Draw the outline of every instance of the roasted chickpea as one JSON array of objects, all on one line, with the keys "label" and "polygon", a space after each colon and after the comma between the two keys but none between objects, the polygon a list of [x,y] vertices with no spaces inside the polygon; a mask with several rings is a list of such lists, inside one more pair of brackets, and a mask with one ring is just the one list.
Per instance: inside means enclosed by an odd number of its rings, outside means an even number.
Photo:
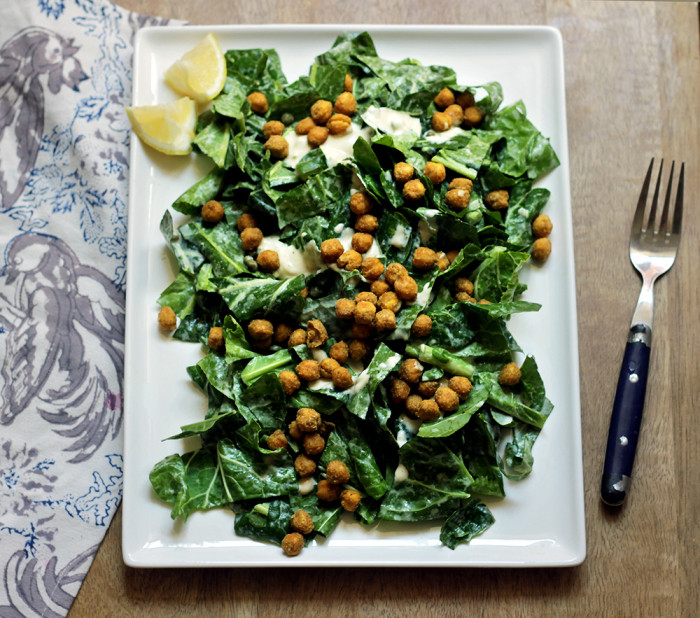
[{"label": "roasted chickpea", "polygon": [[446,176],[446,170],[443,164],[431,161],[428,161],[424,168],[424,175],[430,179],[433,185],[437,186],[445,180]]},{"label": "roasted chickpea", "polygon": [[412,264],[414,269],[422,271],[426,271],[432,269],[437,263],[438,257],[435,251],[427,247],[418,247],[414,252],[412,260]]},{"label": "roasted chickpea", "polygon": [[405,162],[399,162],[394,165],[393,175],[396,181],[400,183],[404,183],[412,179],[414,174],[414,168],[409,164]]},{"label": "roasted chickpea", "polygon": [[263,239],[263,233],[258,227],[248,227],[243,229],[240,235],[241,239],[241,244],[244,251],[251,251],[257,248],[261,243]]},{"label": "roasted chickpea", "polygon": [[252,111],[258,114],[264,114],[268,111],[269,107],[267,99],[265,95],[258,91],[250,93],[247,97],[247,99],[250,103]]},{"label": "roasted chickpea", "polygon": [[401,379],[393,378],[390,384],[389,394],[392,402],[396,404],[404,403],[410,394],[410,387],[408,383]]},{"label": "roasted chickpea", "polygon": [[445,201],[448,206],[455,210],[463,210],[469,206],[471,191],[470,189],[449,189],[445,195]]},{"label": "roasted chickpea", "polygon": [[507,191],[503,189],[499,189],[488,192],[484,198],[484,202],[486,206],[494,210],[501,210],[507,208],[509,204],[509,195]]},{"label": "roasted chickpea", "polygon": [[[369,281],[375,281],[384,273],[384,264],[377,258],[370,257],[372,258],[365,258],[360,267],[360,272],[363,277]],[[376,296],[377,295],[372,292]]]},{"label": "roasted chickpea", "polygon": [[278,378],[286,395],[291,396],[297,392],[301,386],[301,383],[298,377],[294,372],[287,370],[282,370],[279,375]]},{"label": "roasted chickpea", "polygon": [[462,177],[454,177],[450,182],[448,186],[448,190],[457,189],[465,189],[471,191],[473,184],[472,180]]},{"label": "roasted chickpea", "polygon": [[319,500],[326,502],[332,502],[338,500],[341,493],[341,487],[333,484],[325,478],[318,483],[316,494]]},{"label": "roasted chickpea", "polygon": [[522,375],[521,371],[517,364],[513,362],[505,364],[499,373],[498,380],[499,384],[506,386],[514,386],[519,383]]},{"label": "roasted chickpea", "polygon": [[444,271],[445,270],[449,267],[451,263],[449,259],[446,255],[447,254],[438,254],[438,259],[437,264],[440,271]]},{"label": "roasted chickpea", "polygon": [[449,114],[445,112],[437,111],[433,115],[431,121],[431,126],[434,131],[439,132],[444,132],[450,129],[453,125],[453,117]]},{"label": "roasted chickpea", "polygon": [[296,373],[302,381],[310,382],[319,379],[320,375],[320,363],[314,360],[308,359],[300,362],[295,368]]},{"label": "roasted chickpea", "polygon": [[357,109],[357,104],[354,95],[350,92],[347,91],[340,94],[335,101],[334,110],[339,113],[349,116],[353,115]]},{"label": "roasted chickpea", "polygon": [[297,410],[296,419],[297,425],[302,432],[307,433],[317,432],[320,427],[321,423],[321,415],[315,410],[311,408],[300,408]]},{"label": "roasted chickpea", "polygon": [[459,407],[459,398],[456,392],[447,386],[440,386],[437,390],[434,397],[436,402],[442,412],[451,412],[455,410]]},{"label": "roasted chickpea", "polygon": [[313,121],[317,124],[325,124],[330,118],[333,112],[333,106],[330,101],[319,99],[311,106],[310,115]]},{"label": "roasted chickpea", "polygon": [[358,339],[353,339],[348,346],[349,354],[350,359],[354,361],[359,361],[366,357],[370,352],[370,347],[365,340]]},{"label": "roasted chickpea", "polygon": [[474,290],[474,286],[473,282],[469,279],[465,277],[459,277],[455,279],[453,286],[456,293],[463,292],[473,296]]},{"label": "roasted chickpea", "polygon": [[353,383],[353,379],[351,373],[346,367],[338,366],[332,372],[331,378],[334,388],[341,390],[345,390],[352,387]]},{"label": "roasted chickpea", "polygon": [[423,314],[419,314],[414,321],[411,328],[411,332],[414,337],[426,337],[430,335],[432,328],[432,320],[429,315]]},{"label": "roasted chickpea", "polygon": [[237,220],[237,228],[239,232],[243,232],[244,229],[251,227],[257,227],[257,223],[255,218],[250,213],[243,213]]},{"label": "roasted chickpea", "polygon": [[352,77],[348,74],[345,75],[344,86],[344,90],[347,92],[352,92],[353,88],[353,81]]},{"label": "roasted chickpea", "polygon": [[466,400],[470,393],[472,389],[472,384],[470,380],[466,377],[460,376],[453,376],[449,381],[448,386],[455,392],[456,392],[460,400],[462,401]]},{"label": "roasted chickpea", "polygon": [[350,271],[360,268],[362,261],[362,255],[358,251],[351,249],[340,255],[336,262],[339,267],[345,269],[346,271]]},{"label": "roasted chickpea", "polygon": [[307,141],[310,147],[313,148],[319,147],[325,143],[328,137],[329,133],[328,128],[320,126],[315,126],[308,132],[307,137]]},{"label": "roasted chickpea", "polygon": [[335,306],[335,313],[337,318],[344,319],[353,319],[356,304],[354,300],[345,298],[341,298],[336,301]]},{"label": "roasted chickpea", "polygon": [[344,114],[337,113],[332,116],[331,117],[326,124],[330,134],[333,135],[339,135],[345,132],[349,129],[351,125],[351,121],[350,117]]},{"label": "roasted chickpea", "polygon": [[219,351],[224,349],[225,343],[223,329],[217,326],[210,328],[207,339],[207,344],[209,348]]},{"label": "roasted chickpea", "polygon": [[459,250],[454,249],[456,250],[451,250],[446,253],[446,257],[447,257],[450,264],[452,264],[459,254]]},{"label": "roasted chickpea", "polygon": [[263,136],[267,139],[273,135],[282,135],[286,126],[281,122],[276,120],[272,120],[267,122],[263,125],[262,130]]},{"label": "roasted chickpea", "polygon": [[309,349],[315,349],[323,346],[329,337],[326,328],[320,320],[316,319],[313,319],[307,322],[307,336],[306,343]]},{"label": "roasted chickpea", "polygon": [[464,302],[475,303],[476,299],[474,298],[469,294],[465,292],[459,292],[455,294],[455,299],[459,302]]},{"label": "roasted chickpea", "polygon": [[352,194],[350,201],[350,209],[352,213],[359,216],[364,215],[370,212],[372,208],[372,203],[368,194],[364,192],[357,192]]},{"label": "roasted chickpea", "polygon": [[334,370],[340,366],[339,362],[332,358],[326,358],[321,361],[320,366],[320,372],[321,378],[326,379],[332,379],[332,374]]},{"label": "roasted chickpea", "polygon": [[374,240],[370,234],[361,232],[356,232],[353,236],[351,240],[351,245],[353,249],[359,253],[364,253],[368,252],[371,248]]},{"label": "roasted chickpea", "polygon": [[326,477],[329,482],[335,485],[341,485],[347,483],[350,479],[350,473],[346,464],[339,460],[334,460],[329,462],[326,468]]},{"label": "roasted chickpea", "polygon": [[385,274],[385,279],[389,284],[393,286],[398,278],[404,275],[408,275],[408,271],[402,264],[395,262],[388,264]]},{"label": "roasted chickpea", "polygon": [[424,421],[433,421],[440,417],[441,412],[438,403],[433,399],[424,399],[420,404],[416,414],[418,418]]},{"label": "roasted chickpea", "polygon": [[[382,280],[374,280],[370,285],[370,291],[375,294],[379,298],[386,292],[390,290],[390,285],[386,281]],[[370,257],[366,259],[371,259]]]},{"label": "roasted chickpea", "polygon": [[405,404],[406,412],[412,417],[417,417],[418,411],[423,400],[421,396],[417,394],[410,394],[406,400]]},{"label": "roasted chickpea", "polygon": [[379,296],[377,304],[381,310],[389,310],[396,313],[400,310],[401,306],[401,301],[395,292],[389,291],[384,293]]},{"label": "roasted chickpea", "polygon": [[339,341],[332,345],[329,352],[330,357],[336,360],[337,362],[342,364],[347,362],[349,353],[348,347],[347,343],[343,341]]},{"label": "roasted chickpea", "polygon": [[302,439],[302,447],[306,454],[310,456],[318,455],[323,452],[325,445],[325,439],[318,433],[306,433]]},{"label": "roasted chickpea", "polygon": [[292,530],[301,534],[310,534],[314,529],[314,524],[312,519],[308,512],[302,509],[300,509],[293,514],[290,520],[290,526]]},{"label": "roasted chickpea", "polygon": [[284,433],[279,429],[277,429],[271,434],[266,438],[266,443],[269,449],[275,450],[287,447],[288,441]]},{"label": "roasted chickpea", "polygon": [[375,305],[377,304],[377,296],[370,291],[364,291],[357,294],[354,299],[356,303],[364,301],[369,302]]},{"label": "roasted chickpea", "polygon": [[399,299],[409,301],[416,301],[418,290],[417,282],[410,276],[405,275],[398,278],[394,285],[395,292]]},{"label": "roasted chickpea", "polygon": [[552,247],[551,240],[547,237],[536,239],[533,245],[532,255],[533,259],[539,262],[545,262],[549,257],[551,253]]},{"label": "roasted chickpea", "polygon": [[341,243],[337,238],[324,240],[321,244],[321,258],[324,263],[329,264],[333,263],[341,256],[344,251],[343,245]]},{"label": "roasted chickpea", "polygon": [[280,135],[272,135],[264,144],[264,149],[270,152],[271,157],[274,159],[283,159],[287,157],[289,153],[289,144],[285,138]]},{"label": "roasted chickpea", "polygon": [[360,339],[362,340],[370,338],[375,334],[375,330],[373,325],[363,324],[353,322],[351,329],[351,335],[353,339]]},{"label": "roasted chickpea", "polygon": [[355,230],[358,232],[371,233],[377,230],[379,223],[377,217],[369,214],[365,214],[358,217],[355,222]]},{"label": "roasted chickpea", "polygon": [[445,87],[435,96],[434,101],[435,105],[441,108],[445,108],[455,103],[455,96],[450,89]]},{"label": "roasted chickpea", "polygon": [[396,315],[393,311],[386,309],[377,312],[374,319],[375,328],[379,331],[396,330]]},{"label": "roasted chickpea", "polygon": [[224,216],[224,209],[220,202],[213,200],[208,200],[202,207],[201,212],[201,216],[204,221],[209,224],[215,224],[222,220]]},{"label": "roasted chickpea", "polygon": [[361,495],[358,491],[351,489],[346,489],[341,492],[340,499],[342,508],[349,512],[353,512],[359,507],[361,500]]},{"label": "roasted chickpea", "polygon": [[302,550],[304,546],[304,537],[297,532],[293,532],[284,536],[281,542],[281,546],[284,553],[288,556],[292,557],[298,555]]},{"label": "roasted chickpea", "polygon": [[273,341],[277,345],[286,345],[293,331],[292,327],[284,323],[280,323],[274,326]]},{"label": "roasted chickpea", "polygon": [[398,374],[400,379],[410,384],[417,384],[421,379],[424,367],[417,359],[407,359],[402,362],[399,368]]},{"label": "roasted chickpea", "polygon": [[532,228],[534,236],[538,238],[548,237],[551,234],[553,227],[551,220],[548,215],[544,214],[539,214],[534,220],[532,224]]},{"label": "roasted chickpea", "polygon": [[288,340],[288,347],[295,347],[306,343],[306,331],[300,328],[293,331],[290,336]]},{"label": "roasted chickpea", "polygon": [[[316,464],[314,460],[304,454],[299,454],[294,461],[294,466],[297,473],[300,477],[307,477],[312,475],[316,470]],[[299,439],[303,438],[303,434],[298,438]]]},{"label": "roasted chickpea", "polygon": [[410,201],[416,201],[422,199],[424,196],[426,191],[425,187],[419,179],[410,180],[405,183],[402,192],[404,198]]},{"label": "roasted chickpea", "polygon": [[295,128],[295,133],[298,135],[308,135],[309,131],[316,126],[316,124],[311,117],[306,117],[298,122]]},{"label": "roasted chickpea", "polygon": [[452,118],[452,122],[453,126],[458,126],[462,123],[464,115],[462,107],[457,104],[454,104],[447,107],[444,111],[447,114]]},{"label": "roasted chickpea", "polygon": [[259,268],[265,272],[273,272],[280,268],[280,262],[279,255],[274,250],[265,250],[257,255],[257,261]]},{"label": "roasted chickpea", "polygon": [[177,316],[173,310],[170,306],[164,305],[160,310],[158,316],[158,321],[160,328],[166,331],[172,331],[176,329],[177,325]]},{"label": "roasted chickpea", "polygon": [[260,341],[272,336],[274,332],[274,327],[270,321],[263,319],[253,319],[248,325],[248,332],[252,340]]},{"label": "roasted chickpea", "polygon": [[471,106],[464,109],[464,116],[463,125],[468,128],[476,127],[480,124],[484,117],[484,114],[480,108],[476,106]]},{"label": "roasted chickpea", "polygon": [[251,347],[257,351],[263,352],[268,351],[272,344],[272,336],[259,340],[253,340],[251,343]]},{"label": "roasted chickpea", "polygon": [[455,102],[463,109],[474,106],[475,102],[474,95],[470,91],[466,91],[457,94],[455,98]]},{"label": "roasted chickpea", "polygon": [[375,304],[367,301],[356,302],[354,314],[355,323],[367,325],[372,324],[377,310]]},{"label": "roasted chickpea", "polygon": [[426,399],[432,398],[440,385],[439,381],[433,380],[429,381],[421,381],[418,385],[417,390],[418,394],[422,397]]}]

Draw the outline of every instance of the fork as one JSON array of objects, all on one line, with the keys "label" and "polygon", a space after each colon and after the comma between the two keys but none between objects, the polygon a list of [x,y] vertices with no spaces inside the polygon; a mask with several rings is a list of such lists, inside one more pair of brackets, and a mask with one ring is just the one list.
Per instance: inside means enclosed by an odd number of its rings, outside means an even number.
[{"label": "fork", "polygon": [[652,334],[653,306],[653,285],[656,279],[668,271],[675,261],[680,239],[683,203],[684,162],[681,166],[673,212],[669,213],[670,207],[675,160],[672,164],[660,219],[657,223],[657,211],[663,164],[661,160],[651,205],[645,218],[645,212],[654,159],[652,157],[642,188],[632,223],[630,242],[630,258],[633,265],[643,278],[643,284],[632,320],[618,381],[611,418],[601,484],[601,495],[603,502],[611,506],[622,506],[628,493],[641,423],[647,382]]}]

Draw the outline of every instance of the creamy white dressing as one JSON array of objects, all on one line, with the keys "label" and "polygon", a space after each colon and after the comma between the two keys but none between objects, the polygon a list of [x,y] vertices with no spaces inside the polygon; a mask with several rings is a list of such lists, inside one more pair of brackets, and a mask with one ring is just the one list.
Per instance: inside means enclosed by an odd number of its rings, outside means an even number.
[{"label": "creamy white dressing", "polygon": [[[342,161],[353,156],[353,147],[359,136],[369,140],[373,131],[368,128],[360,128],[356,123],[351,123],[350,128],[340,135],[329,135],[326,141],[319,147],[324,153],[329,167],[333,167]],[[293,131],[284,136],[289,145],[289,155],[283,160],[288,166],[296,167],[300,159],[311,150],[306,135],[298,135]]]},{"label": "creamy white dressing", "polygon": [[316,483],[313,477],[307,477],[309,478],[300,479],[298,485],[298,493],[301,495],[307,495],[312,492],[316,484]]},{"label": "creamy white dressing", "polygon": [[272,273],[276,278],[283,279],[291,278],[301,274],[306,275],[314,274],[323,264],[320,258],[320,252],[314,241],[308,242],[302,251],[279,240],[278,235],[270,235],[264,237],[258,248],[259,253],[265,250],[270,250],[274,251],[278,254],[280,262],[280,268]]},{"label": "creamy white dressing", "polygon": [[407,468],[403,464],[399,463],[394,473],[395,483],[401,483],[405,481],[409,478],[409,473]]},{"label": "creamy white dressing", "polygon": [[413,434],[417,434],[423,422],[419,419],[415,419],[411,418],[405,414],[401,414],[399,419]]},{"label": "creamy white dressing", "polygon": [[369,370],[365,369],[358,375],[353,377],[354,383],[352,387],[346,391],[353,395],[358,393],[366,387],[369,382],[370,377]]},{"label": "creamy white dressing", "polygon": [[432,290],[432,286],[426,283],[423,288],[418,294],[414,301],[407,302],[408,305],[418,304],[422,306],[426,306],[429,302]]},{"label": "creamy white dressing", "polygon": [[425,139],[433,143],[442,143],[446,142],[455,137],[468,132],[464,130],[459,127],[453,127],[452,127],[446,131],[440,132],[436,132],[432,130],[428,130],[424,135]]},{"label": "creamy white dressing", "polygon": [[390,245],[399,248],[405,248],[408,243],[410,237],[411,231],[410,227],[405,226],[398,224],[396,229],[392,236],[389,240]]},{"label": "creamy white dressing", "polygon": [[312,349],[312,355],[315,361],[320,362],[319,363],[328,358],[328,357],[327,353],[322,349],[318,348],[316,349]]},{"label": "creamy white dressing", "polygon": [[529,218],[529,212],[526,208],[522,207],[518,209],[518,211],[521,217],[525,218],[525,219]]},{"label": "creamy white dressing", "polygon": [[436,216],[440,215],[440,211],[436,209],[421,209],[420,213],[425,217],[425,221],[421,219],[418,223],[418,231],[421,237],[421,241],[424,246],[426,246],[431,238],[437,231],[437,227],[435,221]]},{"label": "creamy white dressing", "polygon": [[333,383],[331,379],[319,378],[319,379],[309,382],[307,386],[308,390],[327,390],[333,388]]},{"label": "creamy white dressing", "polygon": [[389,108],[370,106],[362,115],[362,119],[371,127],[384,133],[395,135],[403,135],[408,133],[412,133],[418,137],[421,133],[421,125],[420,120],[416,117],[412,116],[406,112],[402,112]]}]

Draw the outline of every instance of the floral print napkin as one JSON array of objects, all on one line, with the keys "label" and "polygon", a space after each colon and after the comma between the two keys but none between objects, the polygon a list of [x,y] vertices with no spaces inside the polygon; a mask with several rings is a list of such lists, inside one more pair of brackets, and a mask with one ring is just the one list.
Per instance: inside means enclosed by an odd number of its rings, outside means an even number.
[{"label": "floral print napkin", "polygon": [[140,26],[164,24],[162,20],[131,13],[103,0],[11,0],[0,4],[0,617],[66,615],[120,501],[122,484],[122,396],[129,128],[124,109],[131,99],[131,70],[134,34]]}]

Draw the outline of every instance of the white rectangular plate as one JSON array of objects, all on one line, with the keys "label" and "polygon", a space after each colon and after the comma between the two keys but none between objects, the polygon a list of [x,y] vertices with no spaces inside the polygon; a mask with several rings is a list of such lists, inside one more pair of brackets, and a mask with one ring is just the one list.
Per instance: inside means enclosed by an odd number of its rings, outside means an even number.
[{"label": "white rectangular plate", "polygon": [[207,403],[190,381],[184,369],[201,358],[201,346],[176,341],[158,332],[156,299],[176,273],[159,229],[160,218],[171,203],[206,171],[208,164],[198,157],[166,157],[143,146],[136,137],[131,142],[125,388],[125,461],[123,507],[123,556],[127,565],[142,567],[223,566],[567,566],[579,564],[585,555],[576,306],[562,43],[558,30],[545,27],[398,27],[336,26],[171,27],[141,30],[137,35],[134,59],[133,105],[146,105],[177,99],[162,78],[168,65],[212,31],[223,48],[276,48],[289,81],[307,72],[315,56],[329,48],[342,31],[370,31],[380,56],[395,61],[410,57],[425,63],[453,66],[461,84],[477,85],[496,80],[503,85],[504,105],[522,99],[534,124],[551,140],[562,164],[539,183],[553,193],[546,211],[554,222],[552,258],[542,267],[527,267],[523,278],[529,287],[524,298],[544,305],[539,312],[516,315],[509,326],[525,352],[535,355],[554,409],[534,448],[534,472],[521,483],[506,482],[506,498],[489,504],[497,521],[486,533],[453,551],[439,544],[439,524],[380,524],[367,529],[347,518],[328,539],[315,541],[295,559],[285,558],[279,547],[237,537],[233,532],[234,515],[226,510],[193,514],[186,523],[170,520],[169,507],[157,499],[147,478],[153,465],[167,454],[193,446],[163,439],[178,432],[180,426],[201,419]]}]

